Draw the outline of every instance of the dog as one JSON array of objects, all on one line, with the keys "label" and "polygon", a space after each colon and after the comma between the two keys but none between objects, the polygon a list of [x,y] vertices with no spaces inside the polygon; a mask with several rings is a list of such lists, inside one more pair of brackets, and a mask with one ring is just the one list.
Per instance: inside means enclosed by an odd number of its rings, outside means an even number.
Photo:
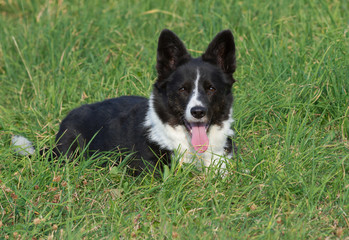
[{"label": "dog", "polygon": [[[158,42],[156,67],[158,76],[153,88],[149,99],[138,96],[124,96],[92,104],[84,105],[71,111],[62,122],[56,137],[56,146],[53,151],[57,156],[64,155],[71,159],[77,152],[87,146],[89,152],[129,151],[134,153],[128,166],[140,173],[146,169],[153,171],[164,164],[170,164],[171,158],[175,153],[181,156],[181,163],[194,163],[198,168],[213,166],[225,169],[225,158],[232,158],[233,150],[232,137],[234,133],[231,127],[233,121],[232,116],[232,105],[233,101],[232,86],[235,81],[233,74],[236,69],[235,44],[233,35],[230,30],[225,30],[217,34],[208,46],[207,50],[199,58],[192,58],[183,43],[176,34],[166,29],[161,32]],[[14,145],[24,144],[30,148],[30,143],[21,143],[23,139],[13,139]]]}]

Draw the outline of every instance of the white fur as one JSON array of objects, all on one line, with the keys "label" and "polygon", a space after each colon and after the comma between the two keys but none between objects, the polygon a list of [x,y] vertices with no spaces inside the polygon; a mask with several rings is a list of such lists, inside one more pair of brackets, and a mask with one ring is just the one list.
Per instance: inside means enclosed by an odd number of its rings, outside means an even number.
[{"label": "white fur", "polygon": [[202,122],[206,120],[206,117],[202,118],[203,119],[198,119],[192,116],[191,111],[192,108],[194,107],[203,106],[203,103],[198,99],[199,95],[198,87],[200,78],[200,73],[198,68],[197,71],[197,75],[195,81],[193,92],[191,97],[186,108],[185,115],[186,120],[189,122]]},{"label": "white fur", "polygon": [[215,125],[211,125],[208,134],[210,144],[208,150],[203,153],[197,153],[191,143],[191,138],[184,125],[179,125],[174,127],[161,121],[155,111],[153,103],[153,95],[151,95],[149,101],[149,107],[144,125],[144,126],[149,128],[148,136],[151,141],[157,143],[161,148],[173,151],[179,150],[180,156],[183,156],[180,163],[193,163],[199,168],[201,168],[202,164],[207,167],[211,165],[217,165],[224,169],[225,168],[225,164],[221,157],[225,155],[224,146],[225,148],[227,136],[233,136],[235,132],[230,128],[233,121],[231,117],[232,111],[230,111],[229,118],[225,121],[224,121],[222,126]]},{"label": "white fur", "polygon": [[18,153],[19,154],[24,156],[33,154],[35,150],[30,141],[26,138],[22,136],[14,135],[11,140],[11,142],[14,147],[14,151]]},{"label": "white fur", "polygon": [[178,148],[179,144],[177,143],[187,142],[187,138],[186,131],[185,127],[181,125],[173,127],[168,124],[164,124],[159,118],[155,111],[153,104],[153,95],[151,95],[149,101],[149,107],[144,125],[145,126],[150,128],[148,135],[149,139],[154,142],[158,144],[161,148],[169,150],[173,150]]}]

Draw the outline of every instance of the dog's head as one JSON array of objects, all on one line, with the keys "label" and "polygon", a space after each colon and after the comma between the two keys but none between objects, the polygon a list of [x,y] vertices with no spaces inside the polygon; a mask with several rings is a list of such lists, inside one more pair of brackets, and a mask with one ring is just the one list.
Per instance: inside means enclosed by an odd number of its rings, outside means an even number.
[{"label": "dog's head", "polygon": [[231,90],[232,86],[235,81],[233,77],[236,67],[234,38],[230,30],[226,30],[219,33],[212,41],[203,55],[198,58],[192,58],[181,41],[174,33],[169,30],[163,30],[160,35],[158,44],[157,55],[157,67],[158,77],[153,90],[154,109],[162,122],[167,123],[173,126],[184,125],[188,131],[192,139],[192,143],[195,149],[200,152],[206,151],[208,144],[208,140],[207,133],[212,125],[220,125],[229,118],[229,114],[232,106],[233,99]]}]

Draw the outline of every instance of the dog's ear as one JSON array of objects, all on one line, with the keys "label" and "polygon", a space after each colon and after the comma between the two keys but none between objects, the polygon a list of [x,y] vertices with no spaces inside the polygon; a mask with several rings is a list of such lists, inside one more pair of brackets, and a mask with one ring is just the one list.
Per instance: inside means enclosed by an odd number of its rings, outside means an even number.
[{"label": "dog's ear", "polygon": [[161,32],[158,43],[157,56],[157,64],[156,66],[158,74],[158,81],[165,79],[180,65],[191,59],[191,57],[188,53],[182,41],[170,30],[165,29]]},{"label": "dog's ear", "polygon": [[224,30],[216,35],[216,36],[209,45],[206,51],[202,56],[202,60],[218,65],[222,69],[225,74],[231,75],[235,72],[236,68],[235,48],[235,44],[233,35],[230,30]]}]

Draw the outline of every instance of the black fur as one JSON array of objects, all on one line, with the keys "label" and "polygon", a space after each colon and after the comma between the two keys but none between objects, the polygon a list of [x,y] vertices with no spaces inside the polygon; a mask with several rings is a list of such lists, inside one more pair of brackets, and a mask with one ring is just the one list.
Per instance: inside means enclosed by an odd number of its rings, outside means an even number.
[{"label": "black fur", "polygon": [[[101,102],[92,104],[84,105],[71,111],[61,123],[59,131],[56,136],[57,146],[55,151],[61,154],[66,154],[71,158],[77,150],[81,149],[88,145],[88,150],[93,151],[108,152],[112,151],[131,152],[135,152],[134,160],[129,163],[130,167],[140,170],[149,167],[155,166],[161,156],[165,163],[168,163],[167,152],[160,153],[159,147],[155,144],[149,144],[147,137],[147,129],[143,127],[143,124],[148,107],[148,99],[137,96],[125,96],[107,100]],[[153,151],[159,154],[155,157]],[[147,163],[141,160],[147,158]],[[145,165],[149,162],[149,166]]]}]

